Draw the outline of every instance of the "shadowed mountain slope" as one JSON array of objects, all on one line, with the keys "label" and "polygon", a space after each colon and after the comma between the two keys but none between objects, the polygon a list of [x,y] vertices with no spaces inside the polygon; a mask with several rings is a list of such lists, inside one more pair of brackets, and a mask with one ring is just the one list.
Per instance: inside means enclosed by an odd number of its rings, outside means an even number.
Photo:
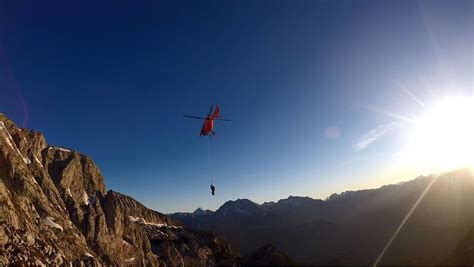
[{"label": "shadowed mountain slope", "polygon": [[474,246],[473,230],[474,226],[474,178],[471,169],[461,169],[440,175],[421,176],[411,181],[370,190],[350,191],[339,194],[334,194],[324,201],[303,197],[291,197],[276,202],[269,202],[259,205],[248,200],[229,201],[216,211],[197,216],[191,213],[178,213],[171,216],[191,228],[206,230],[210,229],[224,236],[243,253],[249,253],[266,244],[272,244],[293,258],[296,262],[319,265],[333,264],[340,265],[371,265],[414,204],[433,179],[437,179],[399,233],[385,254],[380,263],[406,266],[411,265],[416,266],[454,263],[458,262],[474,264],[471,251]]}]

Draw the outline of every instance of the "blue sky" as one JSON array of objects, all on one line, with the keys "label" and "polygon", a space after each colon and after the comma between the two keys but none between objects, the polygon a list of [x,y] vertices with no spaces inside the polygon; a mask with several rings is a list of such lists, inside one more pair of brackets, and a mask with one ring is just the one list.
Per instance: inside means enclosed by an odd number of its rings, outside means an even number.
[{"label": "blue sky", "polygon": [[[20,126],[43,131],[49,144],[70,147],[92,157],[101,169],[108,188],[130,195],[148,206],[163,212],[191,211],[200,206],[215,209],[229,199],[247,198],[260,202],[300,195],[324,198],[333,192],[376,186],[409,178],[413,173],[393,171],[393,156],[405,141],[405,118],[418,115],[421,111],[417,98],[428,104],[436,95],[451,94],[472,95],[473,59],[473,1],[143,1],[139,3],[124,1],[67,3],[63,1],[1,1],[0,6],[0,109]],[[216,103],[221,106],[221,113],[234,121],[215,125],[217,134],[211,141],[213,171],[216,178],[217,195],[212,198],[208,189],[210,181],[206,138],[199,138],[200,122],[183,118],[182,114],[205,115],[210,105]]]}]

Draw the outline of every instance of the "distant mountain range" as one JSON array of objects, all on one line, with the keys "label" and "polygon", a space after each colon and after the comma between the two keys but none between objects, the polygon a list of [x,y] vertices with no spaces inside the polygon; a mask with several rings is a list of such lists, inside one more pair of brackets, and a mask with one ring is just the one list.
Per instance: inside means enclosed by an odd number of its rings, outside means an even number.
[{"label": "distant mountain range", "polygon": [[177,213],[169,215],[191,229],[211,230],[224,236],[244,254],[254,250],[266,244],[271,244],[285,252],[298,263],[314,265],[352,265],[369,266],[373,264],[387,242],[428,185],[434,182],[384,255],[380,262],[381,265],[415,266],[450,265],[474,265],[474,178],[471,169],[461,169],[440,175],[421,176],[411,181],[370,190],[352,191],[332,195],[326,200],[290,196],[277,202],[267,202],[260,205],[247,199],[241,199],[226,202],[216,212],[199,209],[192,213]]}]

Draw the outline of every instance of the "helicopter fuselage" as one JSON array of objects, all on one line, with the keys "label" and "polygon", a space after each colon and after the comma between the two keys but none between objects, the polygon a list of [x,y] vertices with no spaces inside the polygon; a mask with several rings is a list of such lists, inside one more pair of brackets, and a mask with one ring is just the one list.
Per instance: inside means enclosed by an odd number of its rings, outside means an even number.
[{"label": "helicopter fuselage", "polygon": [[203,123],[201,130],[201,136],[206,136],[212,134],[213,134],[214,116],[210,115],[208,116],[207,116]]}]

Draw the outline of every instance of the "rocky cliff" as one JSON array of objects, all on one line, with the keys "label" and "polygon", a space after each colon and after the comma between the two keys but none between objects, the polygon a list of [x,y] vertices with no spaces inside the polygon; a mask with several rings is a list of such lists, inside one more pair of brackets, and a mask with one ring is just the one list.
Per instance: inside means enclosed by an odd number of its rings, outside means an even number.
[{"label": "rocky cliff", "polygon": [[4,115],[0,113],[0,266],[19,265],[49,266],[53,265],[94,266],[204,266],[225,265],[230,266],[238,264],[237,254],[227,242],[218,236],[205,232],[188,230],[175,220],[147,208],[132,198],[113,191],[106,191],[102,175],[92,159],[73,150],[48,145],[41,133],[18,128]]}]

